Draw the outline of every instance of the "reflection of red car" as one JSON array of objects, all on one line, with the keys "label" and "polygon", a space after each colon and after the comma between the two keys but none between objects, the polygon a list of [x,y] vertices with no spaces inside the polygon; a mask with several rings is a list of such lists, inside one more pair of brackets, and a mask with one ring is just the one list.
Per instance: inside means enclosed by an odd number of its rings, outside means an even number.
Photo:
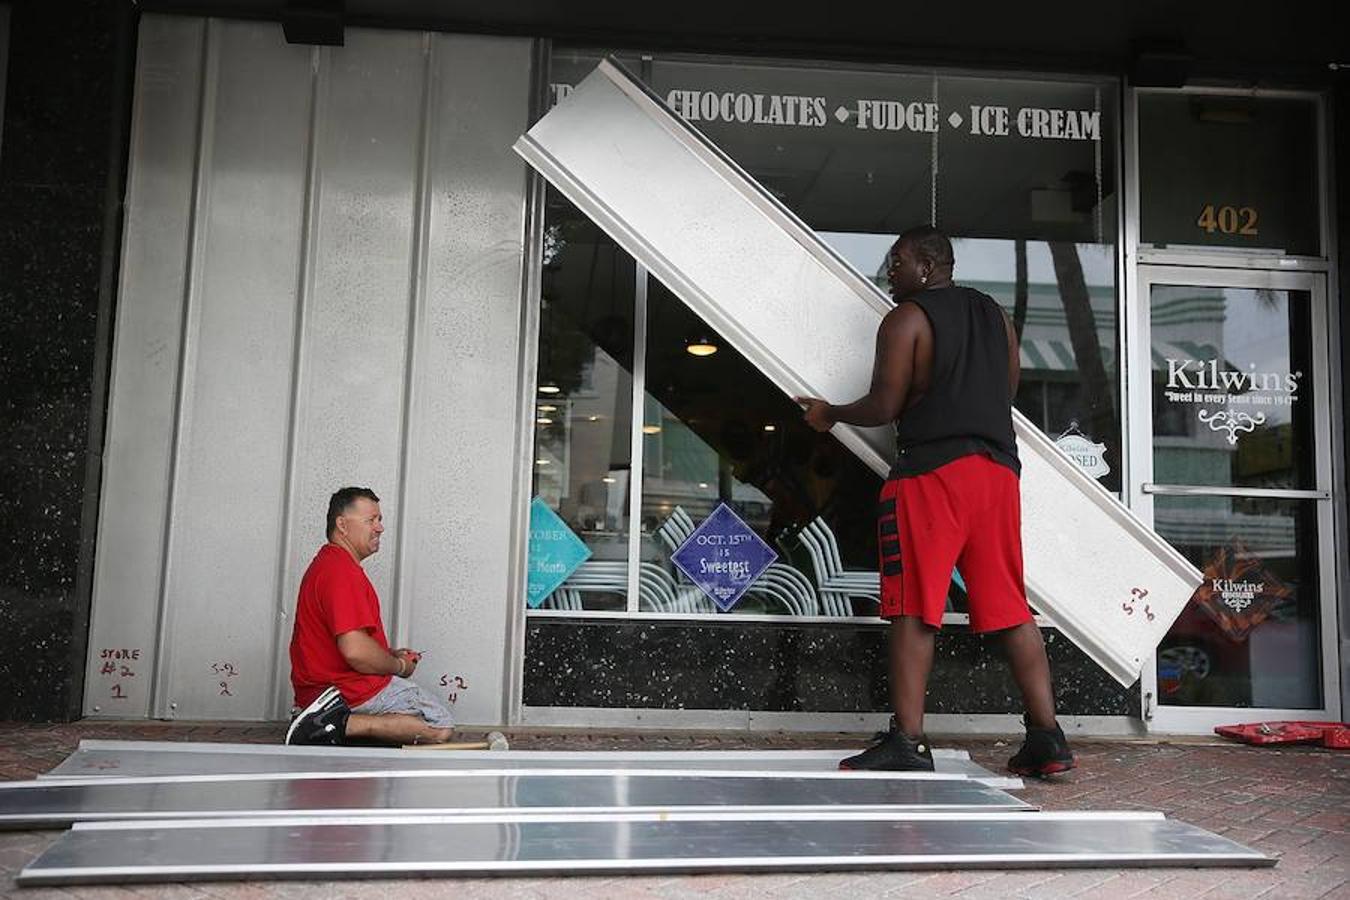
[{"label": "reflection of red car", "polygon": [[[1185,703],[1219,703],[1223,705],[1242,706],[1250,704],[1250,654],[1248,644],[1233,642],[1218,629],[1212,618],[1192,601],[1182,611],[1158,650],[1158,685],[1161,699]],[[1233,685],[1209,683],[1210,676]],[[1211,696],[1218,693],[1228,696]]]},{"label": "reflection of red car", "polygon": [[1298,617],[1296,602],[1283,599],[1270,607],[1270,614],[1237,641],[1228,635],[1201,606],[1193,601],[1187,605],[1158,649],[1158,681],[1160,701],[1173,705],[1269,706],[1280,708],[1301,708],[1316,705],[1317,630]]}]

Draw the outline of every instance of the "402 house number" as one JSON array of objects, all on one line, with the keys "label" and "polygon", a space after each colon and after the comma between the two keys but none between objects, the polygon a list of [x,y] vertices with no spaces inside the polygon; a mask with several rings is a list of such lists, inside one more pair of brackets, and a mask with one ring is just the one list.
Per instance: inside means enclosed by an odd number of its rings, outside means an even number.
[{"label": "402 house number", "polygon": [[1205,204],[1195,224],[1207,233],[1212,234],[1216,231],[1226,235],[1236,235],[1258,236],[1258,211],[1252,207],[1236,207],[1228,205],[1216,206],[1212,204]]}]

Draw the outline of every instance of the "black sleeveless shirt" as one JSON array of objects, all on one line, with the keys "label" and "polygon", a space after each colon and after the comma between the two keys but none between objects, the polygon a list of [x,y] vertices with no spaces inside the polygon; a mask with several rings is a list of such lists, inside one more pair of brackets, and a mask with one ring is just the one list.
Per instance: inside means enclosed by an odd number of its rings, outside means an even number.
[{"label": "black sleeveless shirt", "polygon": [[1012,425],[1010,387],[1008,375],[1008,340],[1004,318],[996,302],[988,295],[970,288],[953,286],[926,290],[904,301],[916,304],[926,315],[933,331],[933,355],[929,390],[917,404],[902,412],[896,424],[898,455],[890,477],[905,477],[926,473],[965,455],[981,453],[1021,475]]}]

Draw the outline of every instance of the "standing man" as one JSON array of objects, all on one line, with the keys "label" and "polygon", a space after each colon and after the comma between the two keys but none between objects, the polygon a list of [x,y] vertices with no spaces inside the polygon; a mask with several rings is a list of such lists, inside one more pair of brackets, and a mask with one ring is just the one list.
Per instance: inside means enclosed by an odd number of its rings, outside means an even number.
[{"label": "standing man", "polygon": [[889,646],[891,699],[895,715],[890,732],[873,747],[840,763],[844,770],[933,770],[932,752],[922,730],[926,687],[954,565],[966,581],[973,632],[1001,632],[1013,674],[1025,703],[1026,741],[1008,763],[1013,773],[1041,776],[1074,768],[1075,761],[1056,719],[1049,667],[1042,638],[1026,601],[1020,533],[1020,468],[1010,412],[1020,373],[1017,337],[1010,321],[990,296],[952,283],[954,260],[950,240],[934,227],[920,226],[902,233],[889,254],[888,276],[897,306],[885,316],[878,331],[872,382],[867,396],[840,407],[815,398],[800,398],[808,425],[823,433],[839,422],[863,427],[896,423],[898,458],[881,492],[878,520],[882,616],[891,620]]},{"label": "standing man", "polygon": [[300,585],[290,652],[296,706],[303,707],[286,734],[286,744],[343,744],[349,739],[395,744],[438,743],[449,740],[454,722],[448,708],[436,697],[409,679],[419,663],[420,652],[404,648],[391,651],[382,623],[378,596],[360,563],[378,551],[383,528],[379,499],[369,488],[349,487],[336,491],[330,499],[326,520],[328,542],[321,547],[309,566]]}]

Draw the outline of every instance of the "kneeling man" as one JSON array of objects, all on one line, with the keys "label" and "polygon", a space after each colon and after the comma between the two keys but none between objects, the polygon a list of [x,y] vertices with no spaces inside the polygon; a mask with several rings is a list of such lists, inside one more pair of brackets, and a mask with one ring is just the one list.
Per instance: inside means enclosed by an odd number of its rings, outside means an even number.
[{"label": "kneeling man", "polygon": [[420,653],[403,648],[391,651],[382,622],[378,596],[360,563],[378,551],[383,527],[378,497],[368,488],[346,487],[331,495],[327,515],[327,543],[319,549],[300,584],[290,651],[295,702],[301,708],[286,735],[286,744],[342,744],[350,741],[401,744],[446,742],[452,734],[453,720],[449,709],[434,695],[409,679],[418,665]]}]

